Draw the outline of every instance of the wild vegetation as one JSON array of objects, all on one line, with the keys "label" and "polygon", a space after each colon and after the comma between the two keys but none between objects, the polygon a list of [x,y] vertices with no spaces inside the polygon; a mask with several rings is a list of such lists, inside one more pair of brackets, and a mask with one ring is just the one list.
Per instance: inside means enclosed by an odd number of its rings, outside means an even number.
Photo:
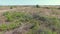
[{"label": "wild vegetation", "polygon": [[[7,11],[2,14],[2,16],[4,16],[5,19],[5,23],[0,24],[0,34],[7,34],[4,32],[9,31],[8,34],[10,31],[13,31],[13,32],[11,32],[11,34],[60,34],[60,18],[58,18],[56,15],[58,15],[58,11],[57,14],[56,14],[56,12],[52,12],[50,15],[44,15],[44,14],[42,14],[42,12],[39,12],[37,11],[32,13],[32,12],[26,12],[24,11],[24,12],[23,11]],[[38,9],[41,10],[39,9],[40,7],[38,5],[36,5],[36,9],[38,10]],[[46,9],[47,8],[47,9],[50,10],[48,9],[49,7],[43,8]],[[54,14],[54,16],[52,16]],[[10,7],[12,9],[12,8]],[[51,15],[51,14],[53,14]],[[51,8],[50,8],[51,9]]]}]

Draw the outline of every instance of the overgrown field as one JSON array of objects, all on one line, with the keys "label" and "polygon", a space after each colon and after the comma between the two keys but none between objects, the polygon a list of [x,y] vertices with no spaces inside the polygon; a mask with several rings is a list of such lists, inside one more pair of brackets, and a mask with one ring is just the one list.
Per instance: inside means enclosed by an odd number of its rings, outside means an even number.
[{"label": "overgrown field", "polygon": [[23,24],[27,23],[30,24],[30,23],[34,25],[30,28],[29,29],[27,33],[28,34],[56,34],[60,32],[60,19],[55,16],[44,16],[37,13],[38,14],[31,14],[23,12],[17,12],[13,11],[15,12],[6,12],[2,15],[5,16],[6,20],[6,22],[9,22],[9,24],[1,24],[0,27],[0,31],[5,31],[12,30],[16,28],[18,28]]},{"label": "overgrown field", "polygon": [[[2,16],[4,16],[5,19],[5,23],[0,24],[0,34],[6,34],[5,32],[8,32],[8,34],[60,34],[60,18],[55,15],[60,15],[60,13],[57,12],[54,12],[53,10],[55,10],[55,9],[52,9],[52,12],[50,13],[50,15],[44,15],[44,14],[42,14],[42,11],[40,11],[40,12],[36,11],[35,13],[34,12],[33,13],[32,12],[23,12],[23,11],[7,11],[3,13]],[[46,6],[45,8],[49,9]],[[38,6],[37,6],[38,7]],[[40,7],[39,8],[40,8]],[[38,9],[38,8],[37,8]],[[50,8],[49,8],[50,9]],[[10,33],[9,32],[10,32]]]}]

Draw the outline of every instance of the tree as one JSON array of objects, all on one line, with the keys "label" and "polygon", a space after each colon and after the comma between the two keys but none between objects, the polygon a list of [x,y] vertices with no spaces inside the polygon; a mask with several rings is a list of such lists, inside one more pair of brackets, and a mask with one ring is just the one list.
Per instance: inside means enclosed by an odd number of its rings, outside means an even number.
[{"label": "tree", "polygon": [[10,9],[13,9],[12,5],[11,7],[10,5]]},{"label": "tree", "polygon": [[40,6],[38,5],[36,5],[36,8],[40,8]]}]

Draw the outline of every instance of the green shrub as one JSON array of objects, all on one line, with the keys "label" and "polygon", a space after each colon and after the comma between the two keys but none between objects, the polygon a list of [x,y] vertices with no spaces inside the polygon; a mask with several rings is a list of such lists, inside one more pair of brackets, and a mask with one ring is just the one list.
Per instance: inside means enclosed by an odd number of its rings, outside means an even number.
[{"label": "green shrub", "polygon": [[33,17],[29,14],[22,12],[6,12],[3,14],[5,17],[7,22],[9,22],[11,23],[7,25],[5,24],[1,24],[0,26],[0,30],[4,31],[5,30],[10,30],[18,27],[22,24],[21,23],[30,21],[32,18]]},{"label": "green shrub", "polygon": [[7,30],[7,25],[5,24],[1,24],[0,27],[1,32],[3,30]]},{"label": "green shrub", "polygon": [[13,6],[10,6],[10,9],[13,9]]},{"label": "green shrub", "polygon": [[36,8],[40,8],[40,6],[38,5],[36,5]]},{"label": "green shrub", "polygon": [[2,31],[14,29],[20,26],[22,24],[20,23],[16,22],[18,23],[11,23],[7,25],[8,24],[1,24],[0,27],[1,32]]}]

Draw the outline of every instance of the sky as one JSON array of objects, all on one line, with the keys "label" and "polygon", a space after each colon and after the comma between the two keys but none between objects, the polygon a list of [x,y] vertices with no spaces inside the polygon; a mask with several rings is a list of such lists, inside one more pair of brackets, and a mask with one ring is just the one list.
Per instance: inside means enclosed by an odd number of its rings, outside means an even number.
[{"label": "sky", "polygon": [[60,0],[0,0],[0,5],[34,5],[38,4],[39,5],[60,5]]}]

